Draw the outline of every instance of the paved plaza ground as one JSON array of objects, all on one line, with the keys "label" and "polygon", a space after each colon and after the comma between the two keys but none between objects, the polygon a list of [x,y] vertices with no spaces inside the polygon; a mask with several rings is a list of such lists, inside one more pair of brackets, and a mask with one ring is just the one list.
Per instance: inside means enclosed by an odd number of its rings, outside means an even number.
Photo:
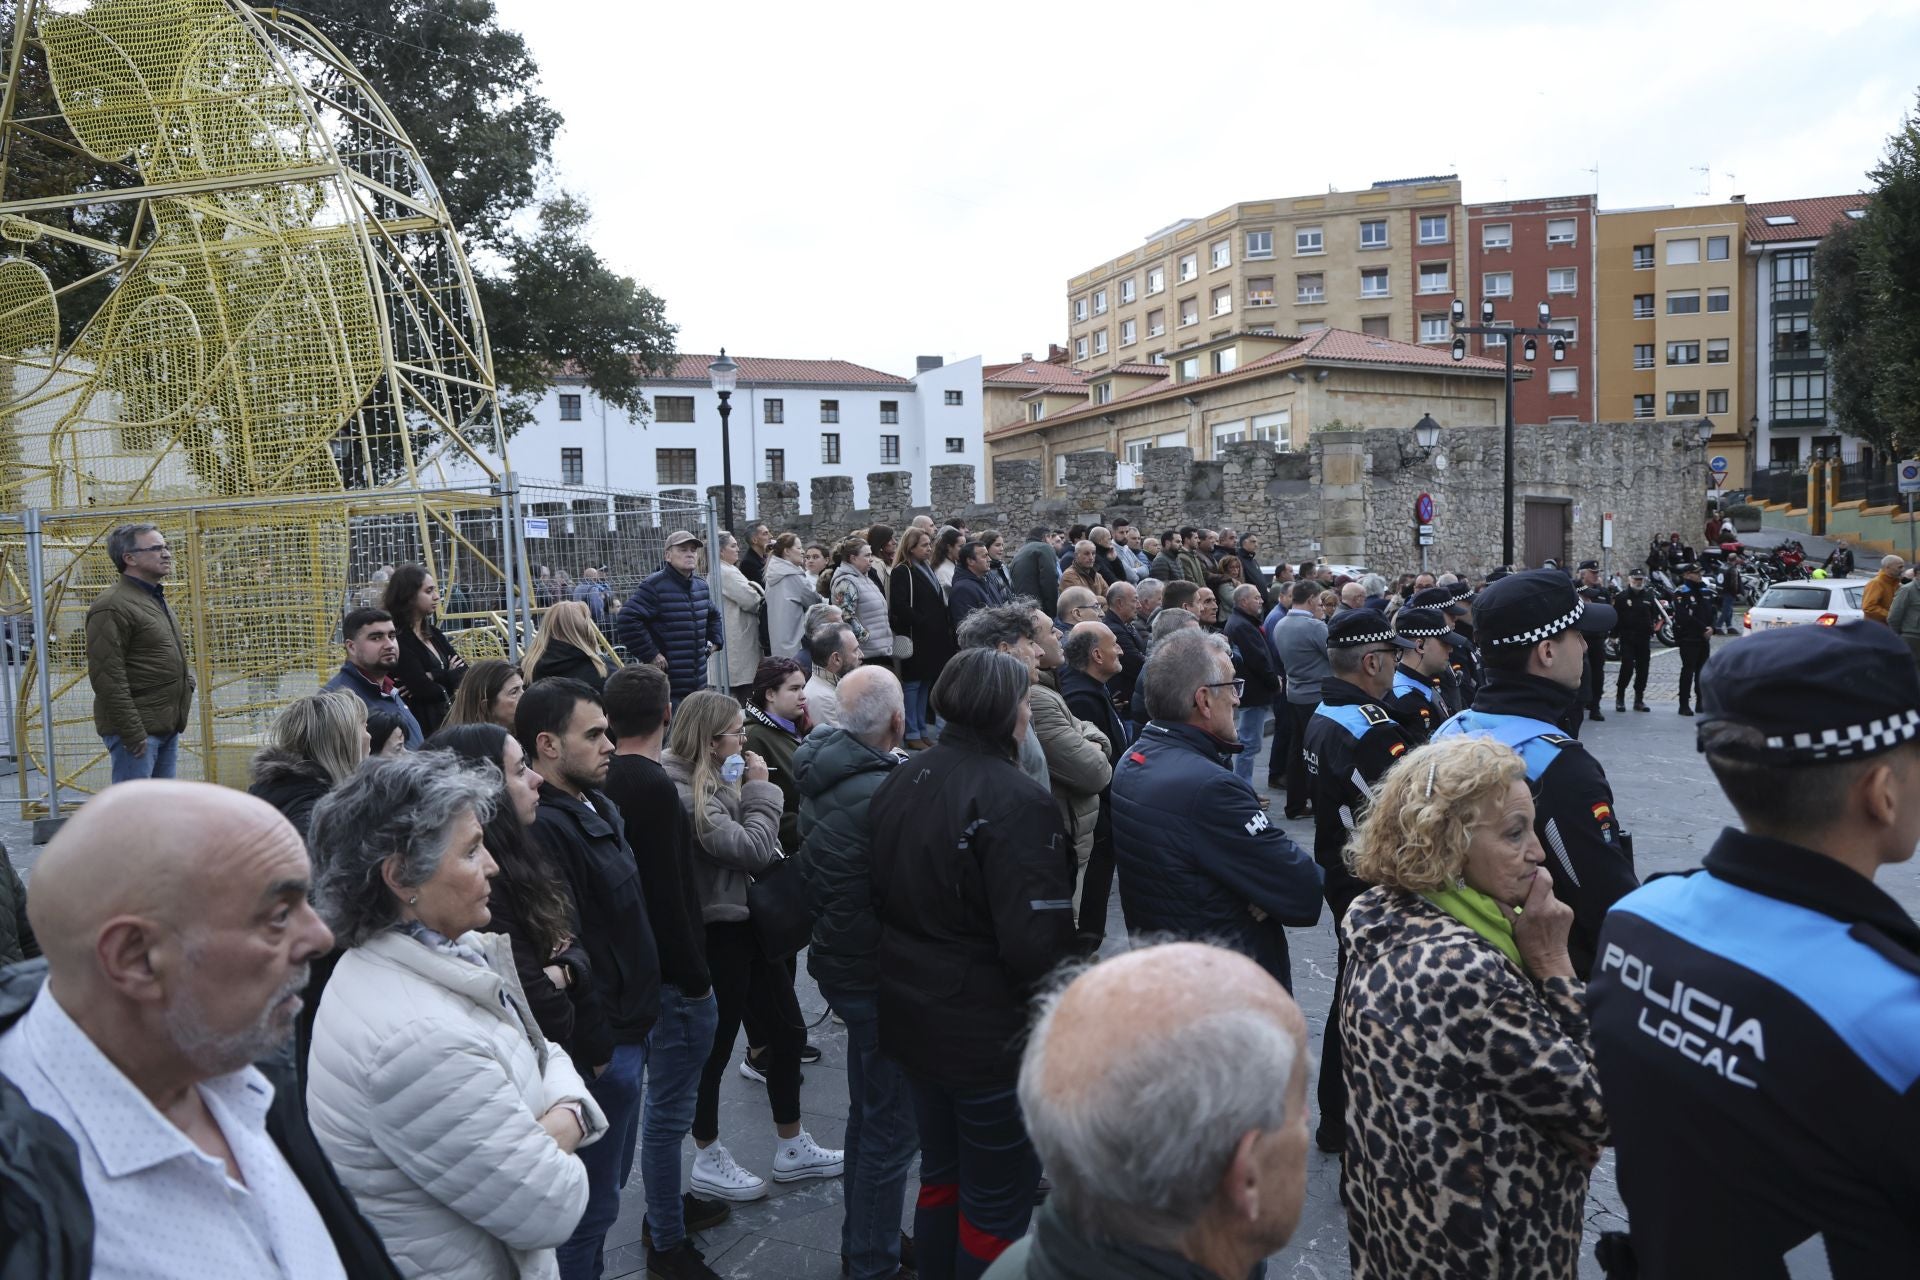
[{"label": "paved plaza ground", "polygon": [[[1693,721],[1676,715],[1677,651],[1656,649],[1648,715],[1629,712],[1582,728],[1582,741],[1604,764],[1612,781],[1620,820],[1633,833],[1640,875],[1695,868],[1731,814],[1694,747]],[[828,1180],[773,1187],[768,1200],[737,1207],[728,1222],[698,1238],[711,1264],[722,1276],[770,1280],[828,1280],[839,1275],[840,1182]],[[1348,1275],[1345,1218],[1338,1199],[1338,1160],[1315,1151],[1310,1154],[1308,1202],[1295,1240],[1269,1264],[1269,1277],[1327,1280]],[[802,964],[799,1004],[815,1026],[810,1035],[823,1054],[822,1061],[806,1068],[802,1097],[804,1123],[824,1146],[840,1145],[847,1111],[844,1031],[831,1021]],[[722,1137],[745,1167],[765,1174],[770,1169],[774,1135],[765,1089],[729,1070],[722,1089]],[[1318,1046],[1332,993],[1335,948],[1331,922],[1325,916],[1314,928],[1291,931],[1295,990]],[[608,1243],[608,1280],[645,1275],[640,1235],[644,1204],[637,1174]],[[1587,1217],[1591,1234],[1624,1226],[1610,1153],[1595,1172]],[[1879,881],[1909,912],[1920,913],[1920,861],[1883,871]],[[17,865],[29,866],[34,854],[22,825],[0,816],[0,833]],[[1797,1280],[1826,1274],[1817,1253],[1792,1268]],[[1124,934],[1116,893],[1109,926],[1110,950]],[[1284,823],[1292,837],[1311,847],[1310,823]],[[1589,1247],[1584,1252],[1581,1277],[1600,1276]]]}]

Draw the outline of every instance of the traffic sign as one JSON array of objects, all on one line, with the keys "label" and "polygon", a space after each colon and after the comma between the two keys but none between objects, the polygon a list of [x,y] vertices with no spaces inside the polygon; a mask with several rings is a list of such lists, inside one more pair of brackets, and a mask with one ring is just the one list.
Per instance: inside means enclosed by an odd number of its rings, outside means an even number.
[{"label": "traffic sign", "polygon": [[1434,541],[1433,527],[1430,523],[1419,526],[1417,537],[1417,545],[1424,546],[1432,545]]},{"label": "traffic sign", "polygon": [[1726,473],[1729,465],[1727,457],[1720,455],[1716,455],[1710,459],[1709,464],[1710,470],[1717,474]]},{"label": "traffic sign", "polygon": [[1920,493],[1920,460],[1905,460],[1898,465],[1898,492],[1905,494]]},{"label": "traffic sign", "polygon": [[1416,523],[1420,525],[1431,525],[1433,520],[1434,504],[1431,495],[1423,492],[1416,499],[1415,507]]},{"label": "traffic sign", "polygon": [[1611,549],[1614,544],[1614,513],[1606,511],[1603,515],[1603,549]]},{"label": "traffic sign", "polygon": [[524,537],[529,538],[539,538],[544,539],[549,537],[549,518],[528,516],[524,521]]}]

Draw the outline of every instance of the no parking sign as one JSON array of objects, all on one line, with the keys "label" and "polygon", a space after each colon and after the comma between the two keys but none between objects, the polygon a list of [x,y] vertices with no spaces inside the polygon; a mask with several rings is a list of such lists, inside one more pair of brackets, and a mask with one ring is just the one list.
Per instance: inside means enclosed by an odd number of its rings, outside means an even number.
[{"label": "no parking sign", "polygon": [[1905,460],[1898,465],[1898,492],[1905,494],[1920,493],[1920,460]]}]

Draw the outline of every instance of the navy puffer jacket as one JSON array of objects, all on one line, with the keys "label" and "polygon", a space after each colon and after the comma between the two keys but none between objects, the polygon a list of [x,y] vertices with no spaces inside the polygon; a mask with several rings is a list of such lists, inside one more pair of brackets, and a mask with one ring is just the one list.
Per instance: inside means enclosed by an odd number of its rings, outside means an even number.
[{"label": "navy puffer jacket", "polygon": [[616,620],[616,637],[634,663],[650,663],[658,654],[666,655],[671,698],[676,704],[689,694],[706,687],[707,643],[722,644],[721,624],[704,579],[664,567],[641,582],[628,597]]}]

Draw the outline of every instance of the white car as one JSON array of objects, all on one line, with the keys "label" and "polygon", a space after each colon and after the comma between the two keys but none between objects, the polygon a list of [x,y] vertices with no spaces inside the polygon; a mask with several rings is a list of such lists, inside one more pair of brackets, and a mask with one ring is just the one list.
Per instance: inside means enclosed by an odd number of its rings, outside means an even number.
[{"label": "white car", "polygon": [[1864,617],[1862,606],[1867,579],[1828,579],[1784,582],[1769,587],[1744,617],[1745,630],[1754,631],[1785,626],[1812,624],[1829,626]]}]

